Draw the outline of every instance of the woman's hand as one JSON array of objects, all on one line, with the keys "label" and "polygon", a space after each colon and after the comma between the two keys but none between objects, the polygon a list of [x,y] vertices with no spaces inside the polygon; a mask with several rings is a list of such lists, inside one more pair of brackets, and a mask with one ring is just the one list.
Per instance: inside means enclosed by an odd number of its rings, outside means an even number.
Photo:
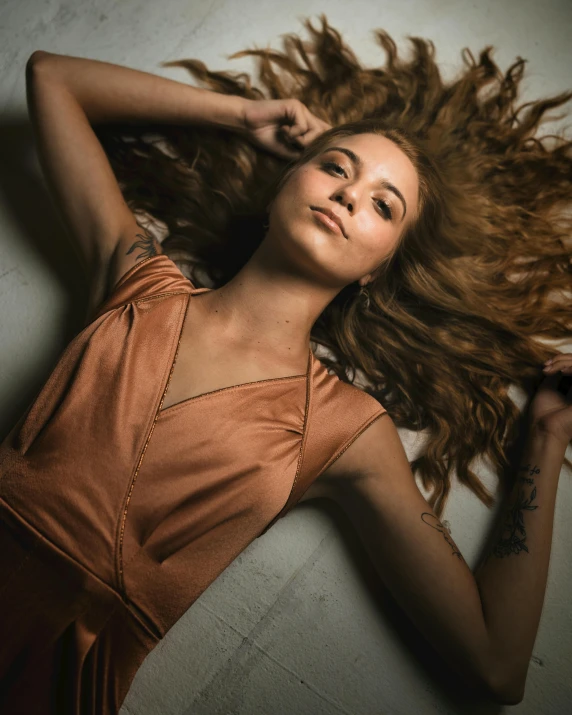
[{"label": "woman's hand", "polygon": [[544,367],[545,378],[541,383],[532,401],[530,408],[530,417],[532,424],[536,424],[544,431],[554,435],[566,446],[572,438],[572,353],[559,353],[552,360],[552,364]]},{"label": "woman's hand", "polygon": [[243,116],[244,135],[254,144],[282,158],[289,159],[296,159],[304,147],[310,143],[318,136],[333,127],[314,115],[300,100],[293,98],[274,100],[247,100]]}]

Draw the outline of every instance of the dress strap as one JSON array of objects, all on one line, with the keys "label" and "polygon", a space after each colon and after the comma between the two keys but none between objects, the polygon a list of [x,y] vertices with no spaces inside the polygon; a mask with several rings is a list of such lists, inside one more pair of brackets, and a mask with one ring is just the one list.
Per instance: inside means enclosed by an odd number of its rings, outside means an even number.
[{"label": "dress strap", "polygon": [[154,296],[178,293],[195,293],[210,289],[197,289],[166,254],[159,254],[144,259],[133,266],[120,278],[107,297],[96,310],[89,322],[93,322],[107,312],[132,302]]},{"label": "dress strap", "polygon": [[353,385],[343,382],[336,376],[329,375],[324,365],[312,356],[314,367],[309,372],[307,383],[306,408],[302,441],[296,474],[289,497],[283,508],[264,530],[261,535],[265,533],[279,519],[292,509],[311,485],[372,423],[386,412],[385,408],[372,396]]},{"label": "dress strap", "polygon": [[270,529],[271,526],[294,506],[307,488],[303,474],[304,456],[308,440],[308,429],[312,411],[314,374],[315,370],[313,351],[309,350],[308,364],[306,376],[306,393],[303,431],[296,473],[290,494],[286,503],[282,509],[260,534],[260,536]]}]

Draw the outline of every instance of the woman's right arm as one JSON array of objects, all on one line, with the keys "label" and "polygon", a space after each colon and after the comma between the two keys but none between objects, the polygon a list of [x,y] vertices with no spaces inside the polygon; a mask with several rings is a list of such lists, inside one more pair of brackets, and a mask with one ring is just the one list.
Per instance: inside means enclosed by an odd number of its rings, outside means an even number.
[{"label": "woman's right arm", "polygon": [[150,122],[187,125],[212,125],[236,131],[244,130],[244,107],[251,101],[236,95],[225,95],[142,71],[93,59],[79,58],[36,50],[30,58],[30,62],[61,84],[72,94],[83,110],[91,124],[106,122]]}]

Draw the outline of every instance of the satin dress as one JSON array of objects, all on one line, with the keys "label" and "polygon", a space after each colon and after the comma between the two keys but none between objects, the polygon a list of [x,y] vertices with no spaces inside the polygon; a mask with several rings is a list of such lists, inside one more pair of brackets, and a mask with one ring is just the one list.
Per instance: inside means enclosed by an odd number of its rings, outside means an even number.
[{"label": "satin dress", "polygon": [[164,253],[144,259],[127,271],[87,325],[64,350],[45,385],[0,446],[0,714],[5,715],[108,715],[117,713],[144,658],[209,585],[248,546],[294,506],[311,484],[369,425],[387,411],[372,396],[330,374],[310,349],[306,374],[249,383],[216,390],[161,409],[176,358],[187,309],[194,295],[211,289],[195,287]]}]

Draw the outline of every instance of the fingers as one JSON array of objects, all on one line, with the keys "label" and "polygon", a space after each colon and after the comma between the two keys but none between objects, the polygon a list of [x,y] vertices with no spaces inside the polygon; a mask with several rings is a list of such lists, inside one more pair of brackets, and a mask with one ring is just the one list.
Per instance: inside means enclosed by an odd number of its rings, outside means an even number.
[{"label": "fingers", "polygon": [[304,145],[309,144],[318,136],[332,127],[314,115],[306,106],[303,102],[296,100],[296,109],[294,118],[295,124],[287,128],[288,130],[287,135],[291,141],[296,141]]},{"label": "fingers", "polygon": [[309,130],[308,119],[305,106],[300,100],[293,100],[290,104],[289,108],[294,124],[286,127],[287,133],[290,139],[293,140],[298,138]]},{"label": "fingers", "polygon": [[296,141],[300,142],[305,139],[309,129],[307,123],[302,124],[300,121],[295,126],[290,128],[289,137],[291,141]]},{"label": "fingers", "polygon": [[331,126],[314,115],[305,106],[304,108],[308,116],[308,133],[304,136],[304,140],[307,140],[309,144],[312,141],[318,136],[331,129]]},{"label": "fingers", "polygon": [[543,369],[544,374],[548,375],[553,374],[557,374],[560,370],[564,374],[572,374],[572,353],[559,353],[559,354],[546,363]]},{"label": "fingers", "polygon": [[314,126],[310,128],[310,130],[307,135],[304,136],[305,141],[307,138],[308,144],[312,141],[317,137],[321,135],[326,131],[331,128],[330,125],[327,125],[319,120],[318,119]]}]

